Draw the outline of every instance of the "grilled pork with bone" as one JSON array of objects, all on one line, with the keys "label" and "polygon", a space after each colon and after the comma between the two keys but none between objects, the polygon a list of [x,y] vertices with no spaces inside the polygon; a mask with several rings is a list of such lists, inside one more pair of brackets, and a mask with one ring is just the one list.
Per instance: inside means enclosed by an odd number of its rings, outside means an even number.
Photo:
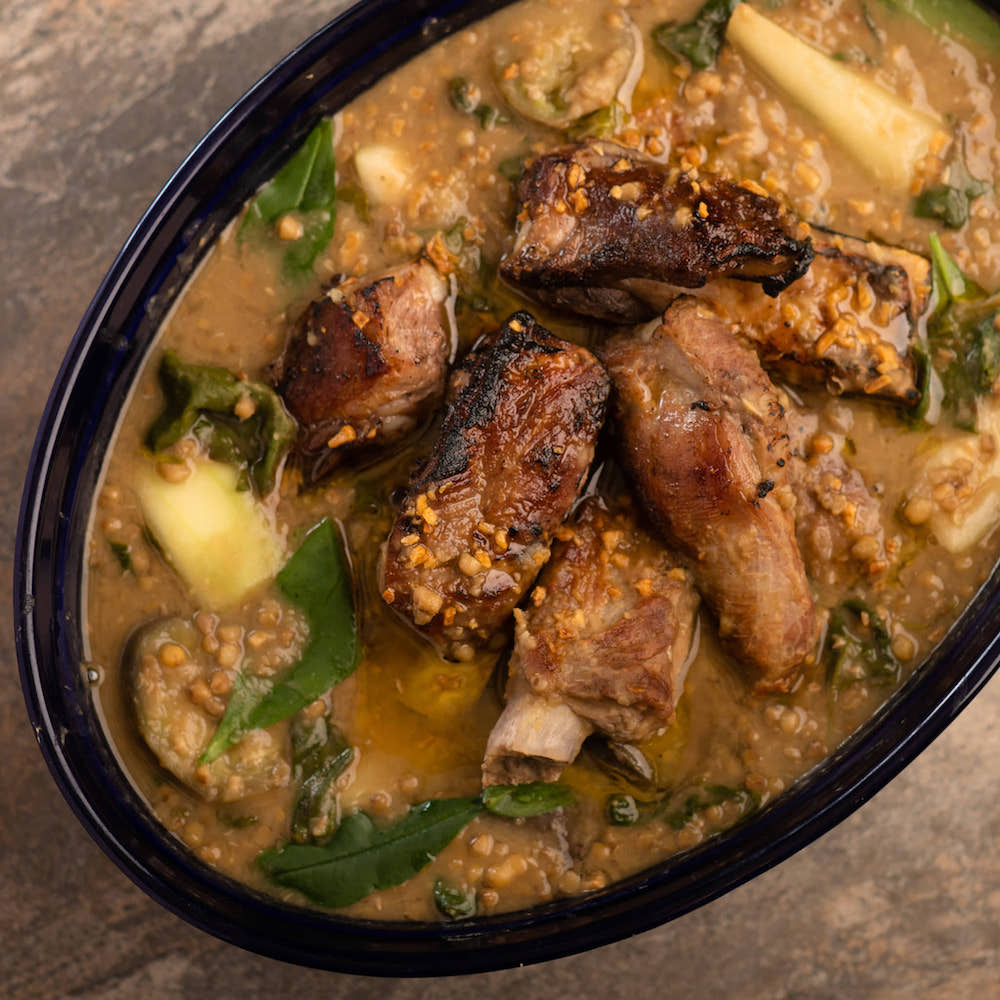
[{"label": "grilled pork with bone", "polygon": [[[765,295],[759,287],[730,280],[715,280],[696,292],[736,324],[744,337],[754,344],[764,367],[797,384],[825,384],[831,393],[871,396],[906,408],[915,405],[920,399],[913,348],[920,318],[926,310],[931,289],[929,260],[902,249],[813,229],[815,256],[807,274],[775,298]],[[653,313],[659,313],[683,290],[654,282],[637,281],[630,284],[631,292],[642,299]]]},{"label": "grilled pork with bone", "polygon": [[444,308],[449,286],[429,261],[420,258],[369,281],[353,279],[339,285],[309,305],[298,322],[273,373],[276,388],[300,426],[297,453],[306,483],[315,482],[334,469],[347,454],[394,443],[414,430],[437,406],[443,394],[451,345]]},{"label": "grilled pork with bone", "polygon": [[502,645],[507,639],[501,630],[549,557],[551,537],[565,518],[579,492],[592,459],[610,387],[606,371],[589,351],[553,336],[525,312],[517,312],[496,332],[483,338],[452,376],[447,411],[432,453],[411,483],[386,544],[382,569],[382,598],[437,643],[447,657],[468,659],[476,648]]},{"label": "grilled pork with bone", "polygon": [[637,279],[694,289],[717,277],[730,277],[759,283],[767,294],[775,295],[804,274],[814,256],[807,228],[770,198],[716,176],[700,173],[698,178],[655,162],[627,148],[602,140],[561,148],[537,158],[528,166],[519,184],[519,226],[512,252],[500,262],[502,278],[537,298],[601,318],[625,321],[649,318],[648,306],[629,291]]},{"label": "grilled pork with bone", "polygon": [[614,406],[622,441],[622,458],[644,503],[669,542],[688,560],[699,589],[719,620],[719,635],[750,672],[758,690],[788,690],[797,667],[816,644],[817,618],[790,511],[795,502],[785,477],[790,451],[785,415],[775,391],[752,350],[739,342],[724,319],[694,298],[681,297],[668,308],[659,322],[633,334],[613,338],[600,354],[614,382]]},{"label": "grilled pork with bone", "polygon": [[610,512],[598,497],[584,499],[571,523],[561,528],[553,552],[525,609],[515,611],[516,630],[507,689],[507,703],[488,740],[483,766],[484,785],[554,779],[575,759],[585,738],[595,729],[616,741],[644,741],[672,721],[689,663],[698,598],[688,573],[660,541],[646,534],[627,507]]}]

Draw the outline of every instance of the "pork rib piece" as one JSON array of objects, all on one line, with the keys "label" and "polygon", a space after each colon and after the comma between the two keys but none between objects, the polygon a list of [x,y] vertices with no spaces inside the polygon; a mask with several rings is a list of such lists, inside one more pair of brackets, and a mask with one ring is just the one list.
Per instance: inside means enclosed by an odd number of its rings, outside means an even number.
[{"label": "pork rib piece", "polygon": [[660,541],[647,535],[628,508],[609,512],[598,497],[588,497],[581,505],[571,526],[563,527],[526,610],[516,610],[515,646],[511,657],[507,705],[489,737],[483,767],[484,785],[555,779],[576,756],[584,739],[594,728],[617,741],[644,741],[672,721],[688,666],[698,599],[688,573]]},{"label": "pork rib piece", "polygon": [[502,644],[507,639],[500,631],[548,558],[551,538],[576,499],[592,459],[610,387],[606,371],[589,351],[553,336],[525,312],[517,312],[496,332],[484,338],[451,377],[450,402],[434,450],[411,484],[387,541],[382,568],[383,598],[437,642],[446,655],[462,660],[478,647]]},{"label": "pork rib piece", "polygon": [[648,279],[686,288],[697,288],[714,278],[727,276],[760,283],[767,294],[775,295],[805,273],[814,255],[806,227],[773,200],[717,176],[701,173],[695,177],[645,158],[633,151],[604,140],[561,148],[537,158],[523,174],[518,190],[521,206],[517,236],[512,252],[500,263],[500,274],[511,283],[556,304],[572,307],[575,299],[591,306],[577,309],[602,318],[622,318],[632,300],[627,286],[632,279]]},{"label": "pork rib piece", "polygon": [[758,690],[786,690],[793,681],[795,669],[815,645],[817,633],[816,613],[789,511],[795,503],[784,474],[790,452],[784,411],[754,352],[736,339],[725,320],[693,298],[681,297],[667,309],[660,323],[634,335],[612,338],[601,355],[614,382],[616,413],[622,439],[622,457],[644,503],[667,538],[690,562],[698,588],[718,618],[720,636],[750,672]]},{"label": "pork rib piece", "polygon": [[[713,281],[696,294],[708,300],[725,316],[739,325],[740,332],[755,344],[763,366],[798,384],[824,384],[834,394],[854,394],[879,398],[907,408],[920,401],[913,347],[919,319],[927,307],[931,289],[929,260],[902,249],[813,229],[814,260],[804,277],[772,299],[757,286],[728,280]],[[630,293],[643,299],[652,310],[661,311],[682,290],[645,281],[629,282]],[[635,315],[634,306],[623,315]]]},{"label": "pork rib piece", "polygon": [[296,451],[307,483],[315,482],[334,469],[345,456],[364,448],[391,444],[414,430],[439,403],[445,384],[450,343],[444,308],[449,286],[430,262],[419,258],[372,280],[348,280],[307,306],[272,374],[278,391],[301,427]]}]

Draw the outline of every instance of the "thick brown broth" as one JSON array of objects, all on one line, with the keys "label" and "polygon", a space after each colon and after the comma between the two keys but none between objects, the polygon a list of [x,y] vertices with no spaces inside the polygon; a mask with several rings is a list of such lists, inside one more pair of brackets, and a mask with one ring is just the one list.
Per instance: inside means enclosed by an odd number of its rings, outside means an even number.
[{"label": "thick brown broth", "polygon": [[[271,586],[224,613],[200,606],[148,540],[132,472],[147,428],[162,406],[155,371],[163,348],[170,346],[187,361],[217,365],[264,382],[295,318],[335,275],[369,275],[417,255],[437,233],[456,227],[491,267],[512,244],[516,206],[513,187],[498,168],[510,158],[543,151],[563,141],[559,132],[516,115],[488,130],[449,103],[447,81],[459,75],[477,84],[488,104],[504,107],[495,79],[498,47],[538,44],[571,29],[596,38],[633,20],[645,43],[644,65],[633,95],[634,116],[616,138],[652,156],[756,181],[812,223],[923,253],[936,223],[912,217],[909,194],[883,191],[808,118],[747,67],[735,50],[725,45],[714,69],[698,71],[654,52],[649,31],[668,17],[686,21],[698,2],[588,4],[571,0],[529,0],[451,37],[379,83],[337,116],[338,185],[360,187],[355,156],[371,145],[389,146],[403,157],[405,182],[398,194],[368,205],[368,216],[347,200],[340,202],[333,241],[307,282],[284,282],[279,259],[228,229],[183,294],[163,330],[119,427],[92,522],[88,579],[89,666],[100,668],[99,702],[109,734],[129,774],[164,825],[205,861],[243,882],[300,902],[298,894],[271,886],[253,863],[259,851],[287,841],[294,790],[291,785],[229,802],[206,802],[159,766],[135,726],[123,649],[137,626],[173,614],[192,620],[215,667],[191,701],[210,720],[224,707],[233,670],[250,645],[280,657],[298,641],[293,612]],[[430,888],[437,876],[476,891],[479,913],[506,910],[601,887],[701,841],[780,793],[832,751],[885,701],[894,686],[861,681],[833,691],[817,654],[788,694],[755,695],[719,645],[711,616],[701,611],[698,645],[674,724],[641,746],[655,773],[655,786],[677,794],[712,786],[749,791],[636,827],[609,825],[604,814],[608,795],[644,792],[587,750],[564,774],[578,801],[559,819],[476,818],[422,873],[398,888],[374,893],[347,912],[386,918],[437,919]],[[288,472],[270,503],[274,523],[285,542],[326,515],[342,523],[356,583],[364,656],[358,671],[329,695],[333,716],[358,753],[339,794],[342,815],[359,808],[388,820],[427,798],[477,794],[485,740],[501,709],[491,653],[464,663],[446,662],[379,598],[377,554],[391,527],[395,497],[433,441],[434,422],[388,455],[359,469],[347,467],[308,492]],[[888,407],[812,389],[787,390],[819,419],[813,447],[843,449],[878,498],[891,562],[885,573],[857,579],[833,568],[810,579],[820,611],[832,609],[850,593],[882,613],[905,678],[938,642],[989,573],[1000,547],[996,532],[952,555],[926,527],[930,511],[961,495],[962,481],[914,486],[913,469],[957,433],[945,420],[931,432],[914,431]],[[997,172],[995,70],[981,55],[904,17],[878,12],[881,41],[869,33],[856,0],[800,0],[766,13],[830,53],[860,46],[877,57],[878,66],[856,66],[917,106],[962,123],[968,168],[992,183]],[[941,234],[943,243],[966,272],[987,289],[1000,285],[1000,223],[992,190],[975,201],[969,224]],[[514,308],[528,308],[556,335],[590,346],[605,336],[601,327],[540,308],[488,277],[484,289],[498,303],[491,316],[457,304],[458,353]],[[603,489],[624,490],[611,453],[604,451]],[[130,546],[131,571],[124,571],[110,543]],[[287,723],[277,724],[274,739],[285,742]]]}]

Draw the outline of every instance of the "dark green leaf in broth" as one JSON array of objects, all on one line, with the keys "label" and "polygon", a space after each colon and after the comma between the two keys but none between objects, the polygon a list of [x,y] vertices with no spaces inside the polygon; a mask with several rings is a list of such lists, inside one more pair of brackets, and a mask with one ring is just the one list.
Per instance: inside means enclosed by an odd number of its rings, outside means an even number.
[{"label": "dark green leaf in broth", "polygon": [[478,797],[426,801],[415,806],[399,821],[387,827],[378,827],[367,814],[360,812],[345,817],[331,840],[323,846],[289,844],[279,849],[263,852],[257,859],[258,866],[278,884],[297,890],[314,902],[327,907],[341,907],[360,900],[374,891],[391,888],[407,881],[429,864],[481,810],[482,806]]},{"label": "dark green leaf in broth", "polygon": [[[743,814],[759,807],[760,798],[744,787],[734,787],[716,784],[703,786],[699,791],[676,795],[664,803],[667,810],[663,818],[673,829],[680,830],[699,812],[716,805],[720,805],[729,801],[737,801]],[[676,805],[680,795],[684,795],[682,803],[679,807],[669,808]]]},{"label": "dark green leaf in broth", "polygon": [[860,599],[850,597],[831,612],[827,641],[828,659],[828,681],[835,690],[862,680],[881,683],[896,683],[900,674],[900,664],[891,647],[891,636],[881,616]]},{"label": "dark green leaf in broth", "polygon": [[235,814],[227,812],[219,812],[217,815],[218,820],[222,825],[231,829],[245,829],[253,826],[259,823],[259,817],[251,814]]},{"label": "dark green leaf in broth", "polygon": [[131,572],[133,568],[132,563],[130,546],[124,543],[110,541],[109,544],[111,550],[123,572]]},{"label": "dark green leaf in broth", "polygon": [[444,916],[453,920],[468,918],[476,915],[477,907],[475,891],[468,889],[463,889],[452,886],[442,879],[437,878],[433,887],[433,900],[438,911]]},{"label": "dark green leaf in broth", "polygon": [[884,39],[884,34],[875,21],[869,6],[866,2],[862,2],[861,7],[863,18],[868,29],[873,38],[877,43],[881,44]]},{"label": "dark green leaf in broth", "polygon": [[640,801],[630,795],[620,794],[609,796],[606,805],[608,820],[615,825],[632,826],[660,818],[675,830],[680,830],[698,813],[712,806],[734,801],[739,804],[741,815],[759,807],[760,798],[745,787],[734,787],[716,784],[708,784],[669,792],[659,799],[651,801]]},{"label": "dark green leaf in broth", "polygon": [[336,194],[338,202],[349,205],[353,208],[360,221],[366,224],[371,221],[370,208],[368,197],[363,188],[356,184],[339,185]]},{"label": "dark green leaf in broth", "polygon": [[565,128],[567,138],[577,141],[587,138],[609,138],[621,131],[626,119],[626,112],[624,106],[616,100],[609,105],[602,107],[580,117]]},{"label": "dark green leaf in broth", "polygon": [[500,174],[506,179],[514,183],[520,178],[524,171],[527,154],[516,154],[505,158],[499,162],[497,169]]},{"label": "dark green leaf in broth", "polygon": [[935,186],[921,193],[914,201],[913,210],[915,215],[922,218],[935,218],[941,220],[948,228],[959,229],[969,220],[972,200],[991,190],[989,184],[971,176],[961,159],[957,159],[949,166],[948,183]]},{"label": "dark green leaf in broth", "polygon": [[307,720],[300,715],[293,720],[290,733],[292,744],[293,778],[297,791],[292,811],[291,833],[294,842],[323,841],[333,833],[337,824],[337,780],[354,759],[354,752],[341,733],[324,714]]},{"label": "dark green leaf in broth", "polygon": [[606,808],[608,821],[614,825],[625,826],[637,825],[642,817],[640,808],[635,798],[627,794],[616,794],[608,797]]},{"label": "dark green leaf in broth", "polygon": [[495,107],[483,101],[480,88],[463,77],[455,77],[448,82],[449,97],[453,107],[460,112],[471,115],[477,118],[483,130],[489,130],[498,125],[510,124],[510,119],[504,115]]},{"label": "dark green leaf in broth", "polygon": [[304,612],[309,628],[309,639],[298,662],[278,678],[249,676],[242,672],[237,677],[230,700],[213,739],[201,758],[202,763],[210,763],[251,729],[264,728],[290,717],[350,675],[356,668],[360,653],[355,617],[351,580],[336,529],[330,519],[324,518],[310,532],[276,577],[276,584],[283,595]]},{"label": "dark green leaf in broth", "polygon": [[682,24],[667,22],[654,29],[652,35],[654,41],[663,51],[686,60],[698,69],[706,69],[714,64],[723,43],[729,19],[740,0],[708,0],[692,21]]},{"label": "dark green leaf in broth", "polygon": [[573,804],[575,800],[572,790],[568,786],[555,783],[533,782],[519,785],[495,785],[484,789],[481,796],[483,806],[490,812],[496,815],[509,818],[516,818],[536,816]]},{"label": "dark green leaf in broth", "polygon": [[[251,201],[240,229],[241,239],[256,228],[270,227],[272,240],[285,246],[284,265],[287,274],[294,277],[310,272],[316,259],[329,243],[335,227],[337,193],[332,121],[324,118],[314,128],[302,145]],[[286,244],[273,233],[273,226],[279,218],[289,213],[296,213],[303,226],[303,236]]]},{"label": "dark green leaf in broth", "polygon": [[[261,496],[268,494],[274,487],[279,467],[297,432],[296,424],[286,411],[280,397],[265,384],[239,379],[225,368],[184,363],[173,350],[164,352],[158,371],[158,378],[164,398],[164,407],[146,432],[145,443],[152,452],[161,452],[190,432],[196,436],[214,460],[236,465]],[[243,398],[249,398],[253,404],[254,414],[242,420],[233,412]]]},{"label": "dark green leaf in broth", "polygon": [[1000,296],[987,294],[981,287],[967,278],[943,247],[936,233],[931,233],[930,240],[935,309],[927,321],[926,348],[929,364],[939,379],[943,395],[942,404],[952,415],[956,425],[969,430],[976,430],[977,398],[991,392],[1000,370],[1000,333],[995,326],[1000,307]]}]

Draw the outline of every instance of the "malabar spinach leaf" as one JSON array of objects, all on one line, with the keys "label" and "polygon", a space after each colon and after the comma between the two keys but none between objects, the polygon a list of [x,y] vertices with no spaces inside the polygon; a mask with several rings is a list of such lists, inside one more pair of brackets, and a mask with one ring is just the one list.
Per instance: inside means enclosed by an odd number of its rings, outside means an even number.
[{"label": "malabar spinach leaf", "polygon": [[215,736],[202,756],[201,761],[208,764],[252,729],[265,728],[293,715],[351,674],[357,666],[360,650],[356,626],[351,580],[335,526],[325,517],[311,531],[277,576],[276,583],[283,595],[304,612],[309,628],[309,640],[299,660],[279,678],[253,676],[244,671],[237,675],[232,694]]},{"label": "malabar spinach leaf", "polygon": [[[167,350],[161,360],[158,376],[165,402],[162,410],[147,431],[145,443],[154,453],[165,449],[190,432],[197,438],[213,460],[235,465],[241,470],[245,484],[252,484],[258,495],[266,495],[273,489],[279,466],[297,432],[296,424],[275,392],[261,383],[240,380],[225,368],[184,363],[173,350]],[[249,399],[253,411],[242,419],[234,412],[243,399]]]},{"label": "malabar spinach leaf", "polygon": [[284,269],[291,278],[310,273],[316,259],[329,243],[334,231],[337,198],[336,173],[333,145],[333,127],[331,119],[325,119],[315,126],[305,141],[271,180],[257,194],[251,202],[240,228],[240,239],[252,234],[268,233],[271,240],[280,241],[273,228],[282,216],[293,214],[302,225],[302,234],[295,240],[280,242],[287,247],[284,256]]}]

